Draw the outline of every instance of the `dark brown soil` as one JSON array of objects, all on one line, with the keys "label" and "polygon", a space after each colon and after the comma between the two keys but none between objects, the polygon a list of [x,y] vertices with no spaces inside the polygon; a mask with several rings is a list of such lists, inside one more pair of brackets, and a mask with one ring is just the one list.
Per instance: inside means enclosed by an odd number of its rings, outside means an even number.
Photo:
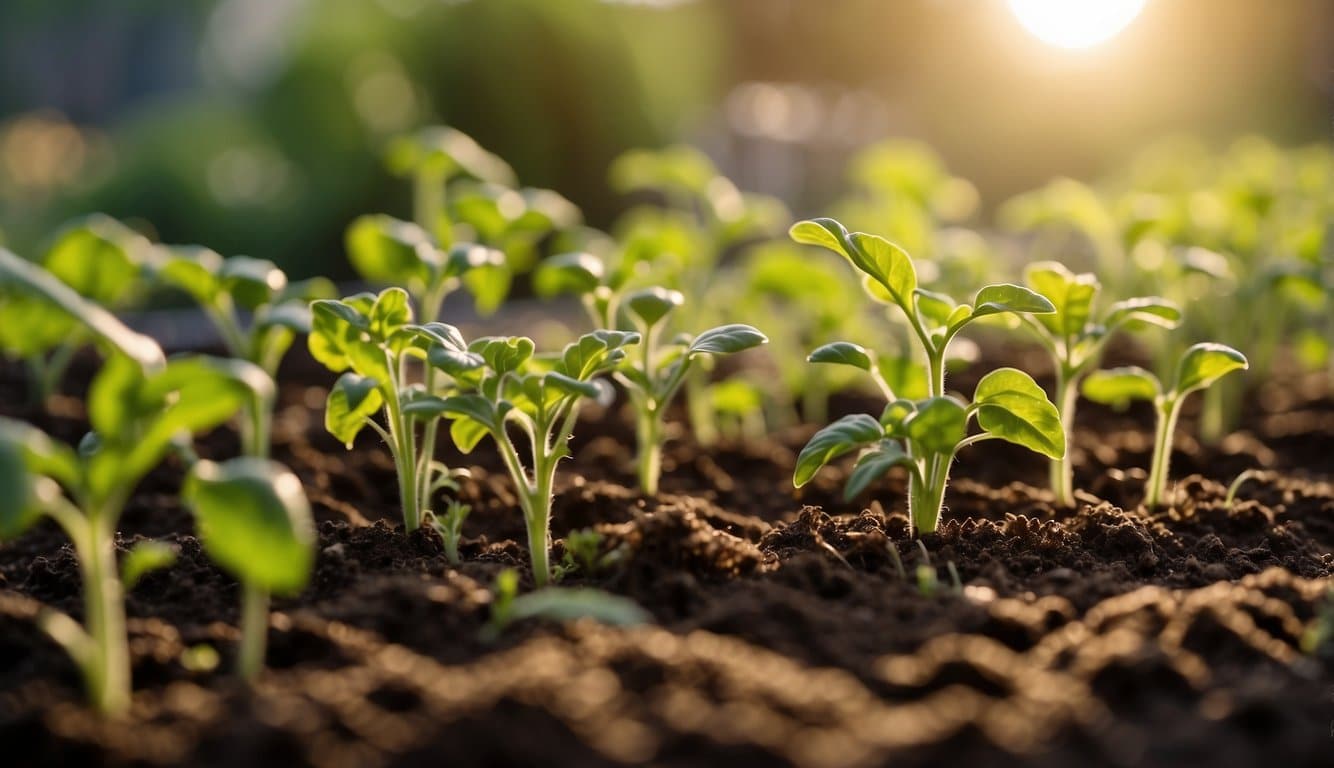
[{"label": "dark brown soil", "polygon": [[[1081,495],[1077,509],[1057,508],[1046,490],[1044,461],[1020,450],[988,443],[959,457],[941,530],[916,542],[907,535],[902,477],[890,476],[853,504],[841,502],[841,473],[828,470],[798,494],[790,484],[793,459],[810,430],[779,433],[770,442],[702,450],[682,436],[670,443],[661,497],[646,501],[634,491],[625,414],[589,412],[558,489],[553,535],[595,526],[617,564],[566,579],[630,596],[653,614],[656,625],[635,629],[525,623],[485,640],[492,580],[505,567],[526,568],[521,521],[507,480],[483,445],[462,494],[475,510],[465,526],[464,565],[452,569],[432,533],[401,534],[390,458],[368,434],[348,453],[322,430],[323,382],[333,379],[296,363],[283,391],[275,455],[302,476],[320,519],[317,573],[302,596],[275,603],[267,675],[249,691],[227,674],[237,635],[237,587],[204,557],[175,495],[181,468],[168,464],[147,479],[122,519],[124,544],[146,535],[178,544],[179,563],[145,578],[129,596],[136,694],[129,720],[107,723],[83,708],[74,667],[30,622],[39,604],[80,613],[80,585],[72,552],[49,523],[0,548],[0,750],[5,764],[582,766],[603,764],[860,766],[879,765],[1324,765],[1334,742],[1334,660],[1301,652],[1301,634],[1322,607],[1334,565],[1334,402],[1324,377],[1284,378],[1248,408],[1243,429],[1215,448],[1198,445],[1184,422],[1175,457],[1173,508],[1149,515],[1140,504],[1149,446],[1148,414],[1084,408],[1074,449]],[[75,441],[83,430],[80,401],[67,397],[49,415],[3,408]],[[223,654],[217,671],[188,671],[181,654],[202,643]],[[1227,483],[1248,467],[1265,469],[1229,510],[1223,500]],[[201,454],[227,457],[236,438],[223,430],[203,441]],[[0,366],[0,393],[22,394],[20,371]],[[936,576],[934,588],[917,580],[923,564]],[[849,398],[837,410],[872,406]]]}]

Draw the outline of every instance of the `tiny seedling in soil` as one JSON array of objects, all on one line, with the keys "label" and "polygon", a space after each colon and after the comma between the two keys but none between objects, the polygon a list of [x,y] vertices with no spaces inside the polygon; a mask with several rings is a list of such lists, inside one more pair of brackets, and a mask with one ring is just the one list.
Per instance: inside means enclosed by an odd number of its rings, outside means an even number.
[{"label": "tiny seedling in soil", "polygon": [[519,581],[518,574],[512,568],[499,573],[494,584],[490,621],[483,631],[483,639],[493,640],[515,622],[532,619],[559,623],[587,619],[611,626],[627,627],[651,623],[652,617],[647,611],[632,600],[597,589],[585,587],[544,587],[523,595],[518,595]]},{"label": "tiny seedling in soil", "polygon": [[[1056,376],[1053,400],[1059,409],[1068,445],[1072,442],[1079,381],[1099,364],[1106,343],[1118,329],[1149,325],[1173,329],[1181,319],[1181,312],[1176,305],[1160,297],[1140,297],[1117,302],[1095,317],[1094,303],[1101,285],[1091,273],[1075,274],[1058,262],[1037,262],[1025,268],[1025,280],[1029,287],[1049,300],[1056,309],[1051,314],[1019,315],[1035,333],[1052,360]],[[1051,486],[1060,503],[1068,507],[1074,505],[1073,468],[1068,457],[1058,457],[1051,461]]]},{"label": "tiny seedling in soil", "polygon": [[200,538],[208,556],[240,582],[242,591],[241,622],[241,643],[238,658],[238,673],[247,681],[255,680],[263,669],[269,622],[269,604],[271,594],[292,595],[304,588],[314,562],[315,530],[308,500],[298,478],[283,466],[261,458],[243,457],[220,463],[202,461],[193,466],[181,494],[197,520]]},{"label": "tiny seedling in soil", "polygon": [[[378,432],[388,445],[396,468],[403,522],[408,532],[418,529],[435,493],[454,486],[457,473],[433,458],[439,414],[408,413],[405,406],[421,398],[448,391],[449,383],[438,380],[438,366],[427,366],[424,385],[410,383],[410,363],[426,361],[428,351],[436,347],[457,352],[449,369],[459,375],[482,365],[481,357],[469,355],[456,328],[441,323],[413,324],[408,294],[401,288],[387,288],[378,295],[364,292],[341,300],[322,300],[311,303],[312,328],[307,340],[312,357],[340,375],[326,398],[325,429],[350,448],[357,435],[367,426]],[[384,426],[373,419],[375,412],[383,410]],[[425,422],[419,439],[417,422]]]},{"label": "tiny seedling in soil", "polygon": [[[450,434],[457,448],[468,454],[485,437],[490,437],[498,449],[518,494],[526,526],[534,580],[539,587],[548,584],[552,573],[549,564],[550,519],[556,468],[560,460],[572,454],[568,445],[583,401],[589,400],[609,401],[614,393],[609,383],[600,378],[616,369],[627,354],[626,347],[640,342],[639,333],[599,330],[580,337],[557,356],[534,357],[535,343],[526,337],[486,337],[465,346],[457,333],[432,339],[427,362],[455,379],[455,393],[447,396],[421,395],[402,407],[405,418],[451,419]],[[522,442],[515,442],[511,426],[523,435],[530,458],[527,466],[521,456]]]},{"label": "tiny seedling in soil", "polygon": [[441,538],[449,562],[453,565],[459,565],[461,561],[459,547],[462,534],[462,525],[471,511],[471,506],[460,502],[455,499],[451,499],[447,501],[446,511],[442,514],[429,514],[427,519],[430,526]]},{"label": "tiny seedling in soil", "polygon": [[[230,356],[254,363],[272,377],[276,377],[279,365],[298,334],[308,333],[310,328],[310,301],[333,298],[334,286],[327,279],[319,278],[289,283],[286,274],[271,262],[247,257],[224,258],[212,250],[196,246],[169,247],[155,265],[157,280],[187,293],[201,308],[219,333]],[[240,432],[243,453],[262,458],[269,455],[272,423],[272,403],[264,403],[258,412],[247,411],[242,415]]]},{"label": "tiny seedling in soil", "polygon": [[0,486],[7,490],[0,498],[0,538],[13,539],[46,515],[56,522],[72,541],[82,572],[85,605],[82,625],[64,613],[48,610],[39,615],[40,626],[70,655],[83,676],[89,699],[97,710],[111,714],[124,712],[130,700],[130,664],[125,625],[124,590],[152,567],[170,563],[158,544],[143,544],[125,559],[124,572],[117,572],[114,539],[120,514],[138,482],[164,459],[181,437],[215,428],[249,405],[272,400],[274,381],[251,362],[191,356],[167,360],[156,343],[129,330],[107,312],[78,296],[73,290],[33,265],[11,263],[0,251],[0,272],[80,321],[100,339],[110,356],[89,386],[88,415],[93,431],[75,449],[56,442],[32,425],[0,418]]},{"label": "tiny seedling in soil", "polygon": [[[827,248],[843,256],[865,275],[865,284],[871,295],[902,309],[928,360],[928,398],[912,400],[899,397],[890,385],[876,354],[858,345],[839,341],[814,350],[809,359],[813,362],[853,366],[871,375],[889,403],[879,418],[865,414],[848,415],[816,433],[800,454],[793,481],[800,488],[831,460],[857,448],[863,451],[845,487],[845,497],[851,499],[895,465],[909,470],[909,510],[914,528],[921,534],[936,530],[951,464],[957,450],[985,439],[1001,438],[1055,459],[1065,456],[1065,437],[1056,408],[1029,375],[1014,368],[1002,368],[983,376],[969,405],[944,392],[945,361],[950,341],[973,319],[1005,313],[1038,314],[1055,312],[1053,303],[1030,289],[1005,283],[981,288],[973,304],[957,304],[948,297],[918,288],[913,262],[903,250],[879,236],[850,232],[830,218],[798,222],[790,231],[795,241]],[[975,417],[983,432],[968,436],[968,423]]]},{"label": "tiny seedling in soil", "polygon": [[1095,371],[1085,377],[1082,388],[1083,394],[1092,401],[1124,408],[1131,400],[1146,400],[1155,404],[1156,426],[1152,462],[1147,483],[1145,505],[1152,510],[1163,503],[1168,478],[1173,438],[1181,407],[1188,394],[1207,388],[1229,373],[1247,369],[1248,361],[1242,353],[1225,345],[1213,343],[1199,343],[1187,349],[1178,363],[1173,387],[1165,392],[1158,377],[1148,371],[1134,366]]},{"label": "tiny seedling in soil", "polygon": [[660,476],[665,414],[695,362],[701,358],[732,354],[767,343],[768,339],[754,327],[743,324],[729,324],[710,329],[693,338],[685,336],[663,342],[664,322],[669,314],[685,301],[681,293],[655,287],[633,292],[620,298],[620,311],[638,331],[642,338],[637,354],[626,358],[616,371],[616,378],[626,387],[636,414],[637,475],[641,491],[650,496],[657,495]]}]

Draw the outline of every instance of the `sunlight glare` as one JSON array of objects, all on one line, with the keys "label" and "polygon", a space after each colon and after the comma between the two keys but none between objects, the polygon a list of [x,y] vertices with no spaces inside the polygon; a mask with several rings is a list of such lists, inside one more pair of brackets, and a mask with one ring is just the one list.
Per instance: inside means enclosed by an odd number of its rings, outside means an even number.
[{"label": "sunlight glare", "polygon": [[1070,49],[1088,48],[1111,38],[1127,27],[1142,11],[1146,0],[1007,0],[1011,11],[1021,24],[1032,34],[1050,45]]}]

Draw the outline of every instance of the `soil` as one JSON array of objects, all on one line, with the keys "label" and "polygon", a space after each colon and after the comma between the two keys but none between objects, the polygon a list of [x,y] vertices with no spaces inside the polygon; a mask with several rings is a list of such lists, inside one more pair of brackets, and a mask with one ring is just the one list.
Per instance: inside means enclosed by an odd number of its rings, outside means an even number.
[{"label": "soil", "polygon": [[[1140,505],[1150,445],[1150,413],[1082,407],[1074,448],[1080,498],[1075,509],[1053,504],[1043,459],[998,442],[964,452],[956,463],[941,530],[916,540],[908,536],[903,479],[894,473],[851,504],[840,499],[841,470],[825,471],[798,493],[789,483],[795,456],[812,429],[785,430],[763,443],[700,448],[682,433],[669,442],[660,497],[645,500],[633,488],[630,421],[621,411],[587,412],[560,476],[553,529],[557,561],[569,531],[595,527],[614,562],[593,573],[571,573],[563,583],[594,586],[630,597],[653,614],[654,624],[637,628],[523,622],[488,638],[490,585],[503,568],[527,569],[522,525],[508,481],[484,444],[472,457],[444,457],[473,468],[460,493],[470,505],[460,566],[451,567],[433,533],[401,533],[391,459],[368,433],[348,452],[322,429],[323,387],[334,378],[295,356],[284,375],[274,454],[302,477],[317,513],[320,549],[312,584],[297,598],[277,600],[270,625],[269,672],[249,690],[228,674],[237,637],[238,586],[207,561],[176,495],[181,469],[171,461],[145,479],[123,517],[121,545],[152,536],[179,547],[178,563],[144,578],[127,597],[136,691],[125,721],[104,721],[84,708],[73,664],[31,622],[40,605],[80,614],[81,587],[72,551],[50,523],[0,547],[0,751],[8,765],[86,764],[227,766],[788,765],[816,768],[882,765],[1327,765],[1334,728],[1334,658],[1302,652],[1302,634],[1323,608],[1334,562],[1334,397],[1324,376],[1283,376],[1250,400],[1241,429],[1215,447],[1196,443],[1188,412],[1176,445],[1172,507],[1151,514]],[[0,407],[75,442],[85,429],[77,384],[46,411]],[[200,441],[204,456],[233,456],[237,438],[224,428]],[[22,402],[22,371],[0,366],[0,403]],[[1240,471],[1264,468],[1228,508],[1225,487]],[[186,663],[201,644],[222,654],[214,670]],[[834,402],[835,414],[875,406],[849,396]],[[70,382],[87,381],[92,362],[77,365]],[[966,372],[950,382],[970,392]]]}]

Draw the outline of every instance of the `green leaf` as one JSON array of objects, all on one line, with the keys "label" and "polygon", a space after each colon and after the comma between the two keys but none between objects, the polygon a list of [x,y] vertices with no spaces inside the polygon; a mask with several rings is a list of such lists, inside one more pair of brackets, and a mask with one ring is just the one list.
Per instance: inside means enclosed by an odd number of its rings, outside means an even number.
[{"label": "green leaf", "polygon": [[837,221],[827,218],[800,221],[792,225],[788,232],[791,239],[798,243],[823,247],[848,258],[848,250],[845,246],[848,236],[847,230]]},{"label": "green leaf", "polygon": [[554,622],[562,622],[587,619],[611,626],[633,626],[651,623],[653,616],[631,599],[609,593],[602,590],[587,587],[569,588],[547,587],[515,598],[508,604],[501,626],[517,621],[528,619],[537,619]]},{"label": "green leaf", "polygon": [[906,310],[911,306],[913,293],[917,286],[917,277],[911,258],[905,250],[882,237],[858,232],[849,236],[854,249],[850,255],[855,265],[882,285],[890,294],[898,305]]},{"label": "green leaf", "polygon": [[241,256],[233,256],[224,261],[218,274],[225,288],[238,306],[252,311],[271,302],[287,285],[287,276],[271,261]]},{"label": "green leaf", "polygon": [[822,346],[812,351],[807,358],[808,362],[826,364],[834,364],[851,366],[869,372],[875,363],[870,352],[862,346],[849,342],[833,342]]},{"label": "green leaf", "polygon": [[602,392],[595,381],[581,381],[554,371],[543,374],[542,381],[545,387],[553,388],[567,395],[597,399]]},{"label": "green leaf", "polygon": [[1059,413],[1044,392],[1028,374],[1013,368],[1000,368],[989,373],[980,380],[975,392],[973,405],[977,410],[978,425],[985,431],[997,437],[1055,459],[1064,457],[1066,449],[1064,431]]},{"label": "green leaf", "polygon": [[1059,262],[1045,261],[1031,264],[1025,269],[1025,282],[1034,290],[1049,300],[1055,309],[1054,313],[1040,314],[1037,318],[1041,324],[1057,337],[1082,335],[1090,318],[1093,302],[1099,289],[1099,284],[1095,275],[1087,273],[1075,274]]},{"label": "green leaf", "polygon": [[853,414],[841,418],[820,430],[810,439],[798,456],[793,481],[794,486],[801,487],[811,480],[817,471],[835,458],[866,444],[877,441],[884,437],[884,429],[876,419],[866,414]]},{"label": "green leaf", "polygon": [[1183,356],[1179,364],[1176,377],[1176,391],[1180,394],[1185,394],[1211,385],[1226,374],[1239,370],[1246,370],[1248,366],[1247,358],[1240,352],[1233,348],[1218,343],[1199,343],[1189,348]]},{"label": "green leaf", "polygon": [[621,305],[624,310],[637,320],[641,329],[652,329],[672,311],[684,303],[684,296],[681,292],[660,287],[652,287],[629,293],[623,297]]},{"label": "green leaf", "polygon": [[1139,297],[1118,302],[1109,307],[1104,324],[1110,330],[1126,323],[1141,322],[1169,329],[1176,328],[1182,317],[1182,312],[1175,303],[1159,297]]},{"label": "green leaf", "polygon": [[510,292],[513,276],[509,267],[492,265],[473,269],[463,276],[463,281],[474,299],[477,312],[484,315],[494,312],[504,301]]},{"label": "green leaf", "polygon": [[485,337],[475,340],[469,347],[470,351],[480,354],[490,368],[500,375],[516,371],[528,360],[532,357],[535,347],[534,342],[526,337],[510,336],[512,337]]},{"label": "green leaf", "polygon": [[950,325],[950,321],[958,306],[951,298],[943,294],[919,288],[914,291],[917,301],[917,307],[920,314],[930,321],[931,327],[941,327]]},{"label": "green leaf", "polygon": [[430,265],[439,261],[429,234],[419,226],[384,215],[363,215],[354,220],[347,230],[345,244],[352,267],[365,279],[372,282],[414,286],[414,290],[420,290],[430,283]]},{"label": "green leaf", "polygon": [[601,372],[609,370],[625,357],[624,346],[640,343],[640,333],[620,331],[597,330],[582,336],[564,348],[558,370],[566,375],[579,380],[586,380]]},{"label": "green leaf", "polygon": [[182,495],[196,517],[202,542],[211,559],[242,582],[278,594],[296,594],[306,585],[314,562],[315,530],[309,504],[299,479],[282,465],[266,460],[251,458],[236,458],[220,464],[209,461],[198,462],[187,478]]},{"label": "green leaf", "polygon": [[605,266],[599,258],[590,253],[573,252],[555,255],[543,261],[534,274],[533,283],[536,294],[541,297],[549,297],[568,293],[580,295],[592,292],[601,284],[605,274]]},{"label": "green leaf", "polygon": [[167,256],[157,265],[156,276],[161,282],[185,292],[197,303],[206,306],[212,306],[224,288],[218,275],[224,260],[217,252],[203,246],[170,246],[165,249]]},{"label": "green leaf", "polygon": [[1002,313],[1014,313],[1037,314],[1053,313],[1055,309],[1053,303],[1043,296],[1028,288],[1011,284],[996,284],[983,287],[975,298],[972,318]]},{"label": "green leaf", "polygon": [[147,540],[136,543],[121,562],[121,579],[123,587],[126,591],[132,590],[142,577],[153,571],[169,567],[176,563],[178,552],[173,546],[161,541]]},{"label": "green leaf", "polygon": [[904,421],[904,429],[908,438],[920,451],[914,450],[915,454],[921,453],[951,456],[966,435],[967,413],[965,406],[951,396],[937,396],[917,403],[917,410],[907,416]]},{"label": "green leaf", "polygon": [[479,444],[482,439],[490,434],[489,428],[484,424],[466,416],[456,416],[450,425],[450,433],[452,441],[461,453],[468,454]]},{"label": "green leaf", "polygon": [[401,288],[390,287],[380,293],[371,309],[369,316],[371,334],[381,340],[387,340],[398,329],[411,322],[412,314],[408,293]]},{"label": "green leaf", "polygon": [[325,419],[326,430],[348,448],[352,448],[355,439],[366,423],[385,404],[379,381],[349,371],[341,375],[329,392],[326,404]]},{"label": "green leaf", "polygon": [[89,301],[43,269],[24,260],[0,247],[0,289],[14,290],[41,298],[51,303],[64,313],[76,319],[104,341],[145,368],[159,368],[165,363],[165,354],[155,340],[131,330],[113,315],[97,304]]},{"label": "green leaf", "polygon": [[[77,455],[67,446],[53,440],[43,431],[25,422],[0,416],[0,446],[16,446],[28,472],[52,478],[67,487],[76,487],[81,473],[81,468]],[[0,488],[7,487],[0,483]]]},{"label": "green leaf", "polygon": [[863,453],[859,458],[845,485],[843,497],[846,501],[850,501],[865,490],[873,482],[884,475],[894,466],[904,466],[914,473],[918,471],[916,464],[912,458],[905,453],[901,445],[896,440],[882,440],[879,444]]},{"label": "green leaf", "polygon": [[144,263],[153,249],[148,241],[136,232],[110,217],[100,214],[93,214],[64,229],[43,260],[44,268],[79,294],[104,306],[116,306],[123,303],[140,283]]},{"label": "green leaf", "polygon": [[744,324],[729,324],[705,331],[691,341],[686,351],[686,355],[707,354],[732,354],[768,343],[768,338],[754,327]]},{"label": "green leaf", "polygon": [[1144,400],[1153,401],[1162,393],[1158,378],[1144,368],[1133,366],[1093,371],[1084,378],[1081,385],[1082,394],[1092,401],[1117,407],[1124,407],[1132,400]]},{"label": "green leaf", "polygon": [[440,177],[442,185],[446,179],[463,173],[481,180],[513,185],[515,178],[514,172],[504,160],[481,147],[475,140],[462,132],[447,126],[430,126],[413,133],[395,138],[389,145],[386,152],[386,164],[391,172],[401,176],[421,173]]},{"label": "green leaf", "polygon": [[10,540],[23,533],[39,519],[42,513],[36,497],[36,479],[29,470],[21,444],[0,438],[0,488],[4,489],[0,496],[0,541]]},{"label": "green leaf", "polygon": [[450,247],[446,255],[444,265],[444,277],[460,277],[480,268],[504,268],[506,264],[505,254],[497,249],[473,243],[457,243]]}]

